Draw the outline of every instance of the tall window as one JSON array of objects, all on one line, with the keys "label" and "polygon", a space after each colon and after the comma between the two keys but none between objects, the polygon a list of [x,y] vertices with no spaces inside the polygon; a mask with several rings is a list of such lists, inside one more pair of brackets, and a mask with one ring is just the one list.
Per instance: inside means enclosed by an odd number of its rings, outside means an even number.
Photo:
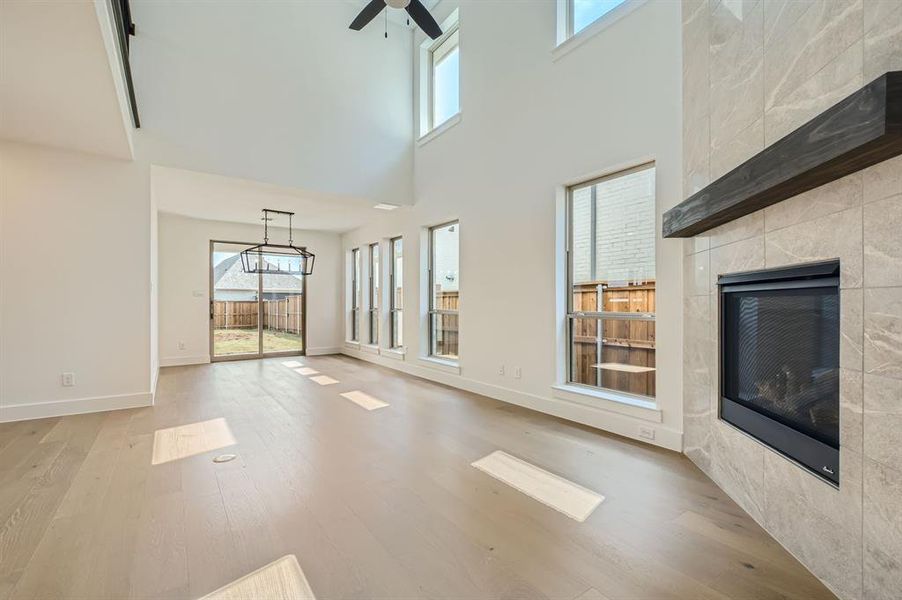
[{"label": "tall window", "polygon": [[379,243],[374,243],[369,245],[369,343],[373,345],[378,345],[379,329],[379,309],[380,287],[379,260]]},{"label": "tall window", "polygon": [[403,320],[402,316],[403,308],[403,239],[399,237],[390,241],[391,254],[390,275],[391,298],[390,303],[390,327],[391,331],[390,348],[402,348],[404,344],[403,337]]},{"label": "tall window", "polygon": [[351,253],[351,316],[351,341],[359,341],[360,311],[360,273],[361,269],[360,256],[360,248],[354,248]]},{"label": "tall window", "polygon": [[421,46],[420,54],[421,58],[421,136],[446,122],[460,112],[460,55],[458,22],[456,11],[441,25],[445,33],[436,40],[426,40]]},{"label": "tall window", "polygon": [[459,263],[459,222],[453,222],[430,229],[429,277],[430,287],[429,318],[430,355],[439,358],[454,360],[458,358]]},{"label": "tall window", "polygon": [[563,39],[559,39],[559,43],[576,34],[629,0],[558,0],[560,8],[563,12],[558,14],[564,16],[566,24]]},{"label": "tall window", "polygon": [[655,169],[652,163],[573,187],[569,190],[568,273],[569,299],[568,318],[569,340],[569,382],[643,396],[655,397]]},{"label": "tall window", "polygon": [[431,51],[433,92],[432,105],[433,117],[432,121],[433,127],[440,125],[459,112],[459,34],[456,30]]}]

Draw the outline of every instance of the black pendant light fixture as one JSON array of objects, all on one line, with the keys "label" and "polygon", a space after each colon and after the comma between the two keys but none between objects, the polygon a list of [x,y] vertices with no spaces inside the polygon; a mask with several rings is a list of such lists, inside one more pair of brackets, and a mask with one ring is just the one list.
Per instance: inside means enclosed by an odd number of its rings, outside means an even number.
[{"label": "black pendant light fixture", "polygon": [[[264,233],[264,243],[247,248],[241,252],[241,260],[244,273],[259,273],[279,275],[312,275],[315,255],[304,248],[293,245],[292,220],[294,213],[271,209],[263,209]],[[271,214],[288,216],[289,225],[288,244],[269,244],[268,229],[268,223],[272,219]]]}]

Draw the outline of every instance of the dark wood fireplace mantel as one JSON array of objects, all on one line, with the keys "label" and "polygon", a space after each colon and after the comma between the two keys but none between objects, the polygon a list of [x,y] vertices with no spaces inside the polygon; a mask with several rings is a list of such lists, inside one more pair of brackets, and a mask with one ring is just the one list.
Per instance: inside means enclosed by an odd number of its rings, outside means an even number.
[{"label": "dark wood fireplace mantel", "polygon": [[669,238],[691,237],[720,225],[896,156],[902,154],[902,71],[892,71],[885,74],[811,120],[665,213],[663,219],[663,236]]}]

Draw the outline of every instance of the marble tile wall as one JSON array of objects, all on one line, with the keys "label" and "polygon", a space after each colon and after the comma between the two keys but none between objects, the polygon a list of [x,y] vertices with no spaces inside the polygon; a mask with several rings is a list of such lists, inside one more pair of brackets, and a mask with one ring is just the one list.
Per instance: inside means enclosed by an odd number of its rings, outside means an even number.
[{"label": "marble tile wall", "polygon": [[[684,242],[684,452],[780,542],[843,599],[888,599],[902,596],[902,166],[902,156],[785,201]],[[690,195],[887,70],[902,70],[902,0],[683,0],[684,194]],[[826,259],[841,259],[841,486],[836,490],[717,418],[716,279],[725,273]]]}]

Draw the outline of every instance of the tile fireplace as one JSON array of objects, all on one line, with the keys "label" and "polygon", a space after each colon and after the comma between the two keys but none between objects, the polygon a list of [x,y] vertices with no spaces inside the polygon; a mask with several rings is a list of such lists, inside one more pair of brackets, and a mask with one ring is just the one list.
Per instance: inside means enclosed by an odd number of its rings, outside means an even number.
[{"label": "tile fireplace", "polygon": [[828,261],[811,264],[721,276],[718,280],[720,300],[720,418],[750,435],[834,485],[839,485],[840,335],[839,261]]}]

